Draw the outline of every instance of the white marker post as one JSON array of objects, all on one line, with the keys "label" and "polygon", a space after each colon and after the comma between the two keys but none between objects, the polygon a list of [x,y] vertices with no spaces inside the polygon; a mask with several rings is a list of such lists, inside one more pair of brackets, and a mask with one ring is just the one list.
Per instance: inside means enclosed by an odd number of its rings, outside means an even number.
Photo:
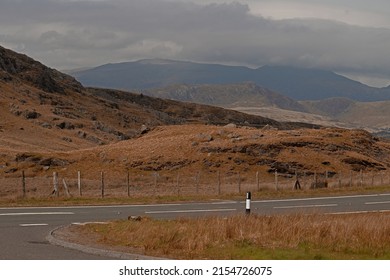
[{"label": "white marker post", "polygon": [[246,214],[249,215],[251,210],[250,207],[251,209],[251,192],[247,192],[246,197]]}]

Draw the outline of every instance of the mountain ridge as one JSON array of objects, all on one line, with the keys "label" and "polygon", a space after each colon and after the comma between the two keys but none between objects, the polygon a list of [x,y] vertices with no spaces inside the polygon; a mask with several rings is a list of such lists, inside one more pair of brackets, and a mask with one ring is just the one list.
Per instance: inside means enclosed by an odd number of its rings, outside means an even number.
[{"label": "mountain ridge", "polygon": [[217,64],[200,63],[185,61],[151,59],[153,60],[144,59],[138,61],[106,64],[84,71],[74,72],[73,75],[83,84],[87,86],[113,88],[131,90],[141,90],[165,87],[174,84],[232,84],[246,82],[251,82],[279,93],[296,100],[318,100],[337,97],[343,97],[364,102],[390,100],[390,87],[380,88],[374,88],[327,70],[313,69],[308,69],[286,66],[264,66],[254,69],[243,66],[232,66]]}]

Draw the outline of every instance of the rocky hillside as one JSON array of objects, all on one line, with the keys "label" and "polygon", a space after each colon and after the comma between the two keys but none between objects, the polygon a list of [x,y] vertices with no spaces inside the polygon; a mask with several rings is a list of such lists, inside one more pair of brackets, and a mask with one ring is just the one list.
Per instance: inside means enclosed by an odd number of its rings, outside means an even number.
[{"label": "rocky hillside", "polygon": [[188,102],[192,102],[230,108],[235,107],[275,107],[289,110],[305,112],[304,106],[292,99],[257,85],[251,82],[244,83],[223,85],[187,85],[183,84],[179,85],[173,85],[162,88],[152,89],[141,91],[144,93],[151,96]]},{"label": "rocky hillside", "polygon": [[281,123],[258,116],[253,116],[220,108],[166,100],[127,92],[112,90],[85,88],[73,78],[49,68],[26,56],[0,47],[0,139],[1,147],[18,150],[28,149],[49,150],[69,150],[96,146],[136,137],[159,125],[166,125],[192,123],[215,124],[225,125],[229,123],[258,127],[262,127],[268,124],[281,129],[302,126],[298,124],[291,124]]}]

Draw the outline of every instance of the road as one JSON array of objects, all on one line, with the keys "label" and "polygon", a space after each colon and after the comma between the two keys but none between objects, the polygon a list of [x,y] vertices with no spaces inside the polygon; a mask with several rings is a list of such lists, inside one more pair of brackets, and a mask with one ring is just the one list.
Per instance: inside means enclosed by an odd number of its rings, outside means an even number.
[{"label": "road", "polygon": [[[198,203],[186,203],[143,205],[97,206],[51,207],[5,208],[0,208],[0,259],[16,260],[21,259],[30,259],[43,260],[58,259],[62,260],[73,259],[86,259],[90,260],[107,258],[83,253],[73,250],[51,245],[46,239],[49,232],[60,226],[75,223],[106,221],[116,219],[125,219],[129,216],[151,216],[157,218],[173,218],[181,216],[194,217],[205,215],[228,215],[245,213],[245,199],[241,201],[221,201]],[[251,200],[251,213],[264,214],[290,213],[294,212],[315,213],[330,213],[335,214],[368,212],[373,211],[390,212],[390,193],[384,194],[313,198],[270,200]]]}]

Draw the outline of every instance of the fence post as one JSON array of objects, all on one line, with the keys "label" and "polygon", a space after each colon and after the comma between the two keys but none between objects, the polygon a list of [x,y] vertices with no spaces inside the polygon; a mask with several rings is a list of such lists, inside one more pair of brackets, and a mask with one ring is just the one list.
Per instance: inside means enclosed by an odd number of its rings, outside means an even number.
[{"label": "fence post", "polygon": [[256,180],[257,190],[259,193],[260,189],[260,185],[259,176],[259,171],[257,171],[256,174]]},{"label": "fence post", "polygon": [[341,182],[342,178],[342,172],[340,172],[338,178],[338,184],[340,189],[342,185],[342,180]]},{"label": "fence post", "polygon": [[241,193],[241,175],[239,171],[238,173],[238,191],[240,195]]},{"label": "fence post", "polygon": [[27,197],[26,196],[26,186],[25,173],[23,169],[22,174],[22,190],[23,198]]},{"label": "fence post", "polygon": [[105,172],[101,171],[101,198],[104,198],[104,186],[105,188],[104,183],[104,173]]},{"label": "fence post", "polygon": [[385,185],[384,184],[383,175],[383,170],[380,174],[381,178],[381,186]]},{"label": "fence post", "polygon": [[361,168],[360,173],[360,187],[363,187],[363,172]]},{"label": "fence post", "polygon": [[78,171],[78,186],[79,196],[81,197],[82,196],[81,181],[81,173],[82,172]]},{"label": "fence post", "polygon": [[180,174],[178,171],[177,175],[176,184],[177,191],[177,195],[180,196],[180,186],[179,182],[180,178]]},{"label": "fence post", "polygon": [[153,195],[156,196],[157,188],[158,173],[156,172],[154,172],[154,184]]},{"label": "fence post", "polygon": [[129,170],[127,170],[127,196],[130,197],[130,177]]},{"label": "fence post", "polygon": [[69,197],[71,196],[67,185],[65,179],[63,179],[63,184],[65,191],[65,192],[68,198]]},{"label": "fence post", "polygon": [[53,185],[54,189],[53,191],[56,197],[59,197],[58,181],[58,176],[57,172],[53,172]]},{"label": "fence post", "polygon": [[349,186],[352,187],[353,183],[353,174],[351,170],[350,173],[350,181]]},{"label": "fence post", "polygon": [[221,178],[220,171],[219,169],[217,174],[218,178],[218,195],[221,195]]},{"label": "fence post", "polygon": [[199,186],[200,176],[200,172],[199,170],[196,176],[196,193],[198,196],[199,192]]},{"label": "fence post", "polygon": [[275,190],[278,190],[278,173],[276,169],[275,172]]}]

